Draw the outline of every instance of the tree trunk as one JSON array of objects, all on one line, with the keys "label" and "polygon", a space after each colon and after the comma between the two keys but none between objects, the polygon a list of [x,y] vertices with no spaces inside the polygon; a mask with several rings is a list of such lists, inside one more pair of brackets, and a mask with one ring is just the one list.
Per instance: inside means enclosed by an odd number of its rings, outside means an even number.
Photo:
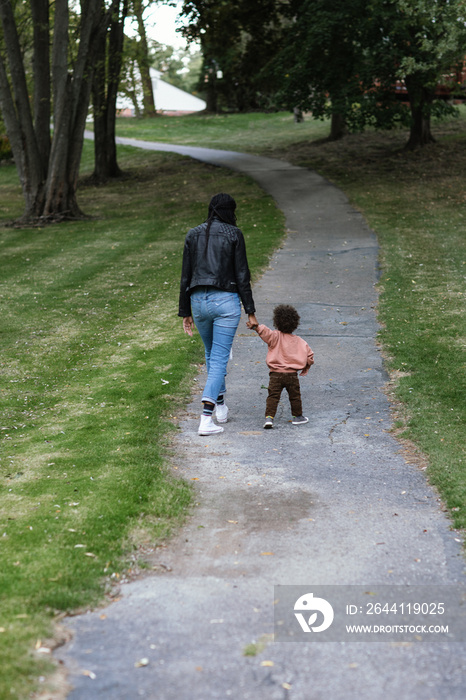
[{"label": "tree trunk", "polygon": [[144,9],[142,0],[134,0],[133,5],[134,13],[137,20],[139,37],[138,65],[141,77],[143,93],[143,112],[144,116],[153,117],[157,115],[153,91],[152,80],[150,74],[150,65],[149,54],[146,31],[143,19],[143,15]]},{"label": "tree trunk", "polygon": [[67,0],[57,0],[55,12],[53,64],[52,69],[54,89],[54,100],[56,116],[46,186],[46,197],[42,213],[35,212],[36,215],[51,219],[80,218],[84,216],[77,202],[76,193],[80,162],[97,46],[96,39],[100,20],[100,0],[87,0],[81,4],[81,28],[78,53],[72,76],[68,70],[68,41],[69,17]]},{"label": "tree trunk", "polygon": [[329,141],[334,141],[339,140],[345,136],[346,132],[346,126],[345,119],[344,115],[337,113],[332,113],[331,118],[331,127],[330,134],[328,138]]},{"label": "tree trunk", "polygon": [[[48,50],[49,23],[46,0],[30,0],[35,28],[33,52],[34,113],[30,103],[27,86],[25,64],[28,52],[22,51],[10,2],[0,2],[0,17],[8,62],[8,69],[0,53],[0,103],[25,199],[25,210],[21,222],[31,223],[36,220],[74,218],[83,216],[76,199],[76,192],[95,56],[95,36],[99,21],[100,0],[81,0],[80,30],[78,40],[78,51],[72,72],[69,66],[69,16],[67,0],[56,0],[54,7],[54,30],[51,68]],[[50,143],[50,96],[53,92],[53,137]],[[108,15],[103,21],[108,22]]]},{"label": "tree trunk", "polygon": [[109,45],[108,68],[107,111],[107,164],[109,177],[118,177],[123,174],[117,163],[116,134],[116,105],[118,94],[121,73],[124,38],[124,25],[128,10],[128,0],[123,0],[121,10],[121,14],[116,16],[112,21],[110,26]]},{"label": "tree trunk", "polygon": [[103,184],[108,178],[106,145],[106,126],[107,116],[106,93],[106,28],[101,28],[97,39],[96,58],[94,65],[94,74],[92,86],[92,94],[94,130],[94,171],[91,180],[97,184]]},{"label": "tree trunk", "polygon": [[300,123],[304,122],[304,116],[301,108],[296,106],[293,108],[294,122],[296,123]]},{"label": "tree trunk", "polygon": [[30,3],[33,22],[34,42],[33,40],[34,53],[33,57],[35,78],[34,85],[34,114],[35,130],[37,137],[37,143],[41,158],[44,162],[48,162],[51,144],[50,132],[51,110],[50,100],[51,96],[49,69],[50,60],[49,33],[48,0],[35,0]]},{"label": "tree trunk", "polygon": [[7,2],[0,2],[0,18],[3,30],[3,34],[11,80],[14,92],[12,92],[6,66],[0,52],[0,104],[8,137],[10,141],[25,201],[26,212],[33,210],[43,201],[45,179],[46,175],[46,164],[42,161],[34,128],[29,99],[28,88],[23,63],[23,56],[11,3]]},{"label": "tree trunk", "polygon": [[[107,33],[107,26],[103,23],[97,41],[95,68],[92,92],[94,112],[94,143],[95,165],[92,180],[97,184],[104,184],[109,178],[121,176],[122,172],[118,165],[115,139],[116,105],[122,60],[122,54],[124,34],[124,23],[127,12],[127,0],[123,0],[122,11],[118,6],[112,14],[110,22],[110,31]],[[102,14],[106,8],[102,6]]]},{"label": "tree trunk", "polygon": [[410,102],[411,120],[410,136],[405,148],[408,150],[413,150],[436,141],[431,132],[431,111],[434,94],[432,90],[428,90],[417,82],[415,76],[405,78],[405,82],[407,89]]},{"label": "tree trunk", "polygon": [[206,108],[206,112],[216,114],[218,113],[218,97],[215,61],[210,59],[203,49],[204,58],[205,84]]},{"label": "tree trunk", "polygon": [[207,86],[206,97],[206,111],[210,113],[216,114],[218,110],[217,93],[215,85],[210,79]]}]

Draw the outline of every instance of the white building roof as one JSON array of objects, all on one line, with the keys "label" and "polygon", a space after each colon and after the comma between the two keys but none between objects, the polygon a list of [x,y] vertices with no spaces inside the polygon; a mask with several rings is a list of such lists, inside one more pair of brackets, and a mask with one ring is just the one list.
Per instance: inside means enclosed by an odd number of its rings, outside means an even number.
[{"label": "white building roof", "polygon": [[[170,84],[166,82],[162,79],[162,73],[152,68],[150,70],[154,95],[155,106],[157,111],[180,112],[193,112],[205,110],[206,106],[205,101]],[[120,95],[117,100],[117,110],[133,109],[134,106],[129,98]],[[139,104],[143,101],[139,98]]]}]

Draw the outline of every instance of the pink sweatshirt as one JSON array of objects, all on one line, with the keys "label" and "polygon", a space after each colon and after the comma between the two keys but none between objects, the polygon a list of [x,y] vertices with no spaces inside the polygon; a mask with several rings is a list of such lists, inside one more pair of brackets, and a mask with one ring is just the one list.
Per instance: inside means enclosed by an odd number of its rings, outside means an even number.
[{"label": "pink sweatshirt", "polygon": [[272,330],[263,324],[259,324],[256,330],[258,334],[267,344],[269,349],[266,358],[266,362],[270,370],[275,372],[288,373],[302,370],[301,374],[306,375],[314,361],[314,353],[307,343],[301,338],[293,334],[283,333],[277,330]]}]

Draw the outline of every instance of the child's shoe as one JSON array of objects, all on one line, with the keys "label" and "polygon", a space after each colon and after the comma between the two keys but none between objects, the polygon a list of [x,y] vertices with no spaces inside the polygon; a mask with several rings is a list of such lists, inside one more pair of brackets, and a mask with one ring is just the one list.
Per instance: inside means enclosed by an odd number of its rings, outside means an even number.
[{"label": "child's shoe", "polygon": [[216,416],[218,423],[226,423],[228,419],[228,408],[226,404],[216,405]]},{"label": "child's shoe", "polygon": [[272,429],[273,427],[273,419],[271,416],[267,416],[263,427],[265,429]]},{"label": "child's shoe", "polygon": [[302,415],[301,416],[293,417],[292,418],[292,424],[295,425],[299,425],[307,423],[309,419],[306,417]]},{"label": "child's shoe", "polygon": [[211,416],[201,415],[200,424],[198,430],[198,435],[202,436],[211,435],[223,432],[223,427],[218,426],[214,423]]}]

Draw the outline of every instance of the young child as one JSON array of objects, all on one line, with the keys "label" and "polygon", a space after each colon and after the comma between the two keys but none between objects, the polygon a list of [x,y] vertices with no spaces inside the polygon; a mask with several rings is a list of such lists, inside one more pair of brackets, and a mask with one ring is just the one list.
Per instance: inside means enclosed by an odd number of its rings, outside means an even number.
[{"label": "young child", "polygon": [[302,403],[298,374],[300,370],[302,376],[306,375],[314,361],[314,353],[307,343],[301,338],[293,334],[300,322],[300,317],[295,308],[289,305],[281,304],[274,309],[273,324],[277,330],[272,330],[262,324],[255,324],[251,321],[246,322],[247,327],[256,331],[268,346],[266,362],[270,370],[269,379],[268,395],[266,403],[266,419],[263,428],[268,429],[273,428],[273,422],[283,388],[287,390],[291,407],[293,425],[300,425],[308,422],[308,418],[302,415]]}]

